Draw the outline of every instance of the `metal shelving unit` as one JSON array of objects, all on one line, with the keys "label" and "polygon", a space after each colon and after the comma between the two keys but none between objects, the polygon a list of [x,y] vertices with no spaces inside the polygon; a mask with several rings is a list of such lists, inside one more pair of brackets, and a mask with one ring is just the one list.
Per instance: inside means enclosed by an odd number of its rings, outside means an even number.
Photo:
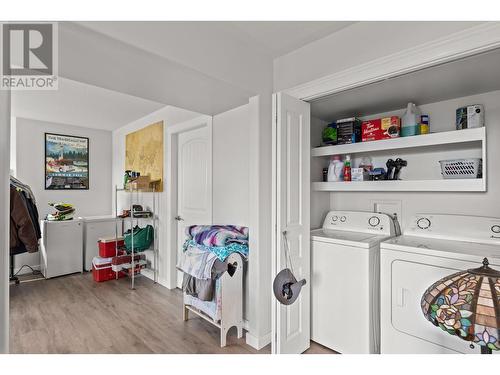
[{"label": "metal shelving unit", "polygon": [[[137,265],[141,265],[141,261],[136,262],[134,258],[136,254],[134,250],[134,231],[133,233],[134,223],[138,225],[140,221],[151,221],[154,230],[153,247],[152,249],[153,253],[153,264],[152,268],[154,284],[158,282],[158,261],[159,257],[158,246],[158,226],[157,203],[157,197],[158,195],[154,187],[151,189],[134,189],[131,187],[127,189],[115,186],[115,216],[119,217],[118,206],[118,195],[120,192],[130,194],[130,216],[122,219],[122,223],[121,234],[124,235],[125,227],[124,223],[128,220],[130,224],[131,234],[131,241],[132,245],[131,250],[131,254],[132,260],[130,266],[125,266],[121,269],[131,278],[131,289],[135,289],[135,279],[136,275],[135,268]],[[152,193],[152,197],[153,201],[152,206],[152,213],[151,217],[134,217],[133,212],[133,206],[138,203],[140,193]],[[119,235],[118,224],[118,220],[115,226],[115,238],[118,239]],[[118,246],[116,240],[116,254],[118,257]],[[116,277],[118,280],[118,271]]]}]

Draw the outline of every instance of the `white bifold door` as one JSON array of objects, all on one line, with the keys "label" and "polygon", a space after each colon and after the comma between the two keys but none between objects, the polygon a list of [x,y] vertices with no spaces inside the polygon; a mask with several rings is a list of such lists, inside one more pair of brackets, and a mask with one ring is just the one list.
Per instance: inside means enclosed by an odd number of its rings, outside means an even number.
[{"label": "white bifold door", "polygon": [[273,296],[272,321],[272,353],[302,353],[310,347],[310,225],[310,155],[311,151],[310,140],[310,104],[279,92],[273,98],[274,123],[273,134],[273,276],[286,267],[285,246],[286,240],[290,252],[295,277],[299,280],[304,278],[306,282],[298,299],[291,305],[285,306],[276,301]]}]

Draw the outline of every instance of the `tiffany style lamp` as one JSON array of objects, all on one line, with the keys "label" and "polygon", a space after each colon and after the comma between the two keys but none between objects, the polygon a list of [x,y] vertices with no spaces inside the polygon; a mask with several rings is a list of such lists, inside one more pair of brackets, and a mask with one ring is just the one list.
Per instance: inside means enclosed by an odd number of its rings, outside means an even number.
[{"label": "tiffany style lamp", "polygon": [[458,272],[441,279],[428,288],[421,298],[421,308],[426,319],[443,330],[464,340],[471,342],[471,348],[474,343],[481,345],[481,354],[491,354],[493,350],[500,350],[500,272],[489,267],[488,259],[484,258],[482,267]]}]

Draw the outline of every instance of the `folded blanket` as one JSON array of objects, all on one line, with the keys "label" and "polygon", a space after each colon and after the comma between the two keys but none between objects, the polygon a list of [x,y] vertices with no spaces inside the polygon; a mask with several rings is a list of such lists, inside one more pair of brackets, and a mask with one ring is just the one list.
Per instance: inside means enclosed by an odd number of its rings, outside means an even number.
[{"label": "folded blanket", "polygon": [[221,247],[226,246],[232,243],[238,243],[244,245],[248,245],[248,227],[229,225],[195,225],[186,228],[186,235],[188,240],[191,240],[200,245],[215,247]]},{"label": "folded blanket", "polygon": [[195,278],[203,280],[211,279],[212,272],[212,268],[217,257],[214,253],[207,251],[196,246],[186,246],[185,247],[178,261],[177,268],[181,271],[195,277]]},{"label": "folded blanket", "polygon": [[188,249],[196,248],[199,250],[212,253],[221,261],[225,261],[228,256],[235,252],[240,253],[245,259],[248,258],[249,250],[248,245],[244,244],[236,243],[231,243],[226,246],[207,246],[197,243],[193,240],[187,240],[184,244],[184,252],[188,251]]}]

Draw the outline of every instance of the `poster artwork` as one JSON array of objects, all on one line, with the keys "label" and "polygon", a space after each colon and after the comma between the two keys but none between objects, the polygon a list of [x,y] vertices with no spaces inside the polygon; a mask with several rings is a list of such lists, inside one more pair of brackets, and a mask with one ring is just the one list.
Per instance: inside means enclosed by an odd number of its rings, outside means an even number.
[{"label": "poster artwork", "polygon": [[89,190],[89,139],[84,137],[45,133],[45,190]]}]

